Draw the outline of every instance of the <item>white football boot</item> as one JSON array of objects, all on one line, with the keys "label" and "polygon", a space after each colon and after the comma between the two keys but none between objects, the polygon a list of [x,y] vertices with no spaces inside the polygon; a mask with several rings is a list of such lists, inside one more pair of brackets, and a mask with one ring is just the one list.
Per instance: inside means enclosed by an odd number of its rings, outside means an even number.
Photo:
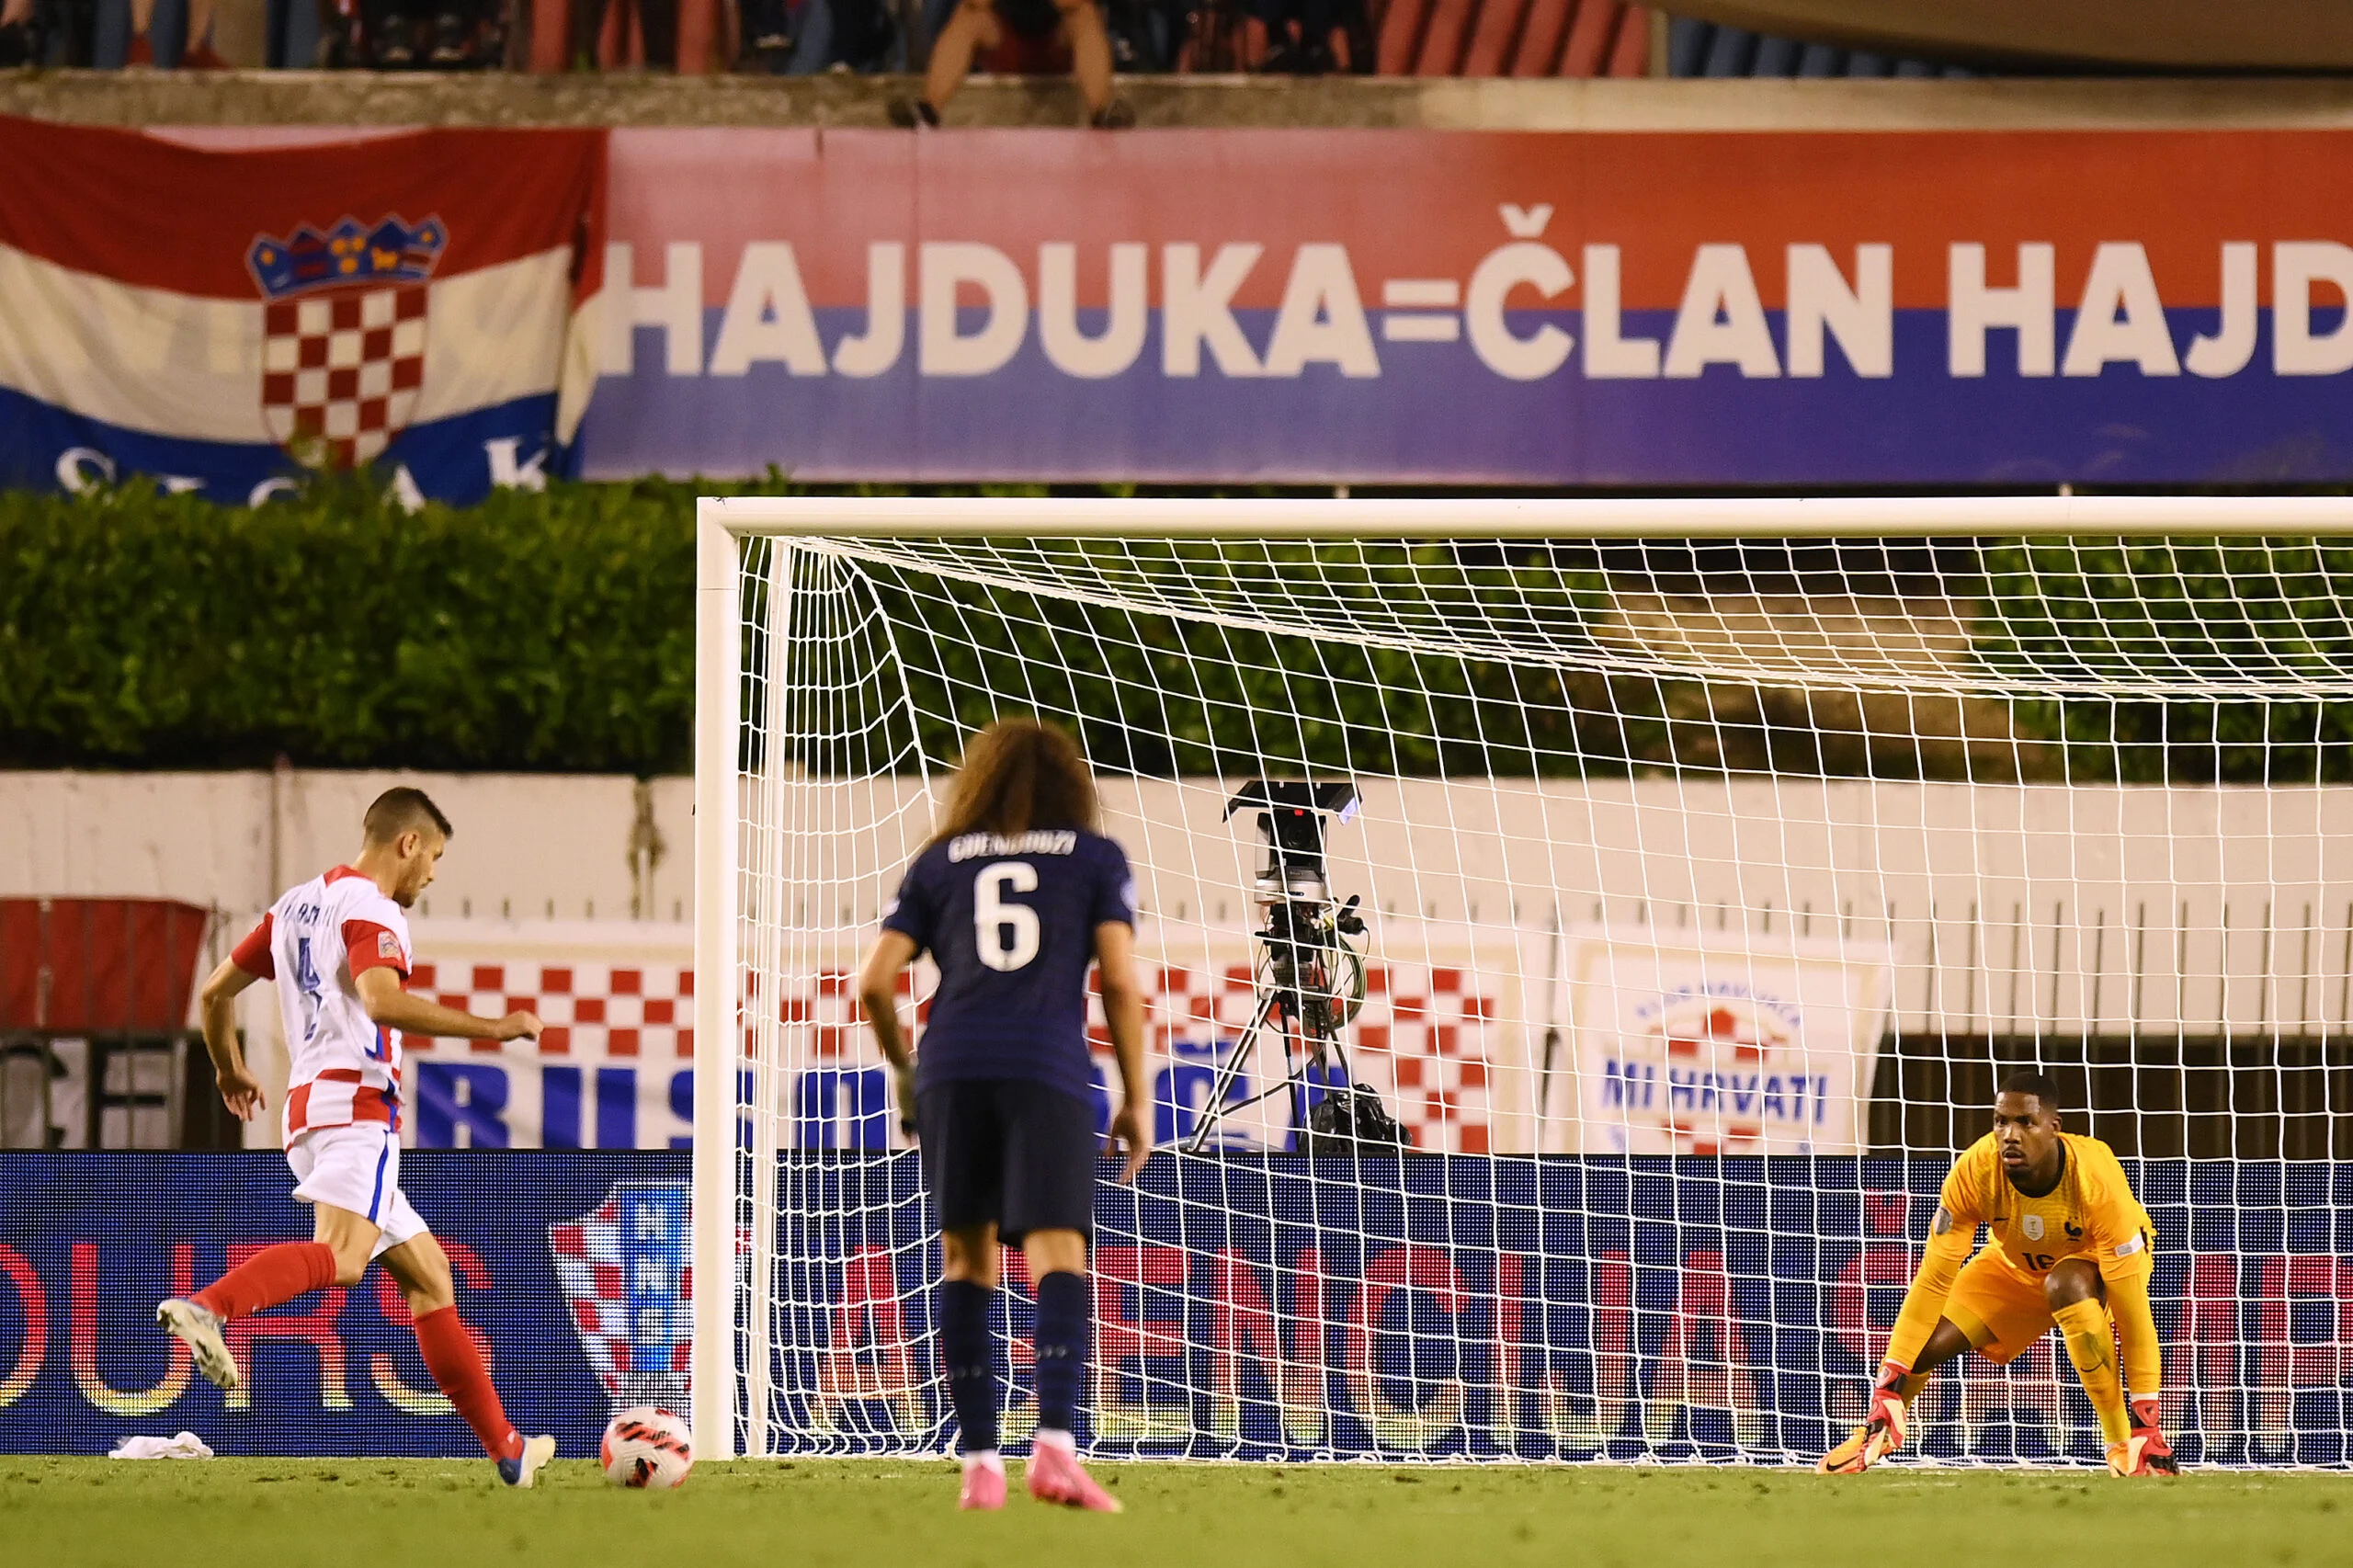
[{"label": "white football boot", "polygon": [[503,1482],[511,1486],[527,1489],[534,1486],[537,1474],[555,1457],[557,1445],[553,1437],[542,1435],[525,1439],[522,1454],[518,1459],[496,1460],[496,1468]]},{"label": "white football boot", "polygon": [[234,1391],[241,1385],[241,1375],[222,1332],[222,1320],[190,1300],[169,1299],[160,1302],[156,1310],[156,1322],[190,1348],[197,1369],[211,1382],[224,1391]]}]

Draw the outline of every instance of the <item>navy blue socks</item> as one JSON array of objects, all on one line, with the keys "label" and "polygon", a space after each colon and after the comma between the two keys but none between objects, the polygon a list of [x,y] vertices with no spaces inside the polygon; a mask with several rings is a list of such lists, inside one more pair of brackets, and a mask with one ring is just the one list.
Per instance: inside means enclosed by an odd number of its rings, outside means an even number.
[{"label": "navy blue socks", "polygon": [[[994,1291],[969,1281],[945,1280],[938,1287],[937,1306],[939,1356],[961,1430],[960,1452],[968,1456],[995,1452],[998,1446],[998,1390],[989,1319]],[[1083,1274],[1056,1271],[1038,1282],[1034,1336],[1039,1432],[1068,1436],[1072,1431],[1090,1353],[1093,1301],[1090,1278]]]},{"label": "navy blue socks", "polygon": [[1070,1434],[1088,1360],[1093,1301],[1088,1276],[1056,1270],[1038,1281],[1035,1335],[1038,1428],[1040,1433]]},{"label": "navy blue socks", "polygon": [[995,1452],[998,1446],[998,1403],[989,1319],[992,1290],[966,1280],[944,1280],[938,1289],[937,1299],[940,1354],[951,1400],[961,1428],[960,1452],[969,1455]]}]

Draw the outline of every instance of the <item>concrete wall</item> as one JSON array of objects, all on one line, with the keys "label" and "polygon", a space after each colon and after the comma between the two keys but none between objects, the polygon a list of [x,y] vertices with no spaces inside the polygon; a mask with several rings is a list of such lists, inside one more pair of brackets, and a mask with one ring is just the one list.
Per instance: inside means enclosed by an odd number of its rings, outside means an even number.
[{"label": "concrete wall", "polygon": [[[1972,1034],[2030,1030],[2310,1031],[2347,1025],[2353,939],[2353,789],[2136,789],[1713,778],[1592,781],[1367,781],[1361,817],[1330,833],[1332,884],[1380,916],[1501,930],[1580,924],[1686,926],[1897,945],[1899,1017],[1910,1027]],[[601,777],[453,776],[291,771],[278,774],[0,774],[0,893],[165,896],[219,908],[231,936],[288,885],[350,855],[366,802],[396,778],[426,788],[459,829],[418,921],[505,925],[519,941],[549,921],[664,925],[688,919],[693,870],[690,782]],[[753,874],[746,917],[779,930],[850,941],[871,926],[899,869],[928,833],[931,812],[916,780],[746,783],[743,861]],[[1222,823],[1222,782],[1108,782],[1109,825],[1131,847],[1145,904],[1164,927],[1222,942],[1248,929],[1257,840],[1247,820]]]},{"label": "concrete wall", "polygon": [[392,783],[414,783],[432,795],[456,826],[451,850],[417,912],[424,917],[590,920],[685,919],[691,885],[691,787],[688,780],[659,780],[642,787],[628,778],[287,770],[281,773],[0,773],[0,889],[10,893],[168,897],[219,908],[233,919],[265,909],[283,888],[355,854],[365,806]]},{"label": "concrete wall", "polygon": [[[2074,79],[1884,80],[1557,80],[1235,76],[1133,78],[1122,84],[1143,125],[1554,131],[1665,131],[2201,128],[2353,125],[2353,80],[2323,78],[2265,80]],[[85,123],[185,127],[385,127],[427,125],[754,125],[827,128],[883,126],[886,98],[912,89],[908,78],[852,76],[437,75],[423,74],[52,72],[0,79],[0,113]],[[1066,78],[978,78],[950,108],[952,125],[1075,125],[1081,118],[1075,90]]]},{"label": "concrete wall", "polygon": [[[2181,1030],[2193,1034],[2340,1031],[2353,1020],[2353,789],[2170,789],[1944,784],[1700,776],[1592,781],[1366,781],[1358,821],[1330,830],[1331,884],[1381,917],[1482,929],[1645,926],[1746,932],[1768,946],[1799,939],[1895,945],[1897,1020],[1905,1029],[1966,1035]],[[747,795],[745,864],[755,872],[749,918],[794,933],[870,927],[892,876],[923,837],[928,816],[910,782],[796,785]],[[1246,928],[1258,842],[1247,819],[1220,824],[1227,786],[1210,780],[1107,785],[1108,824],[1135,859],[1142,900],[1169,933],[1194,929],[1211,943]],[[773,907],[756,901],[761,885],[779,890]]]}]

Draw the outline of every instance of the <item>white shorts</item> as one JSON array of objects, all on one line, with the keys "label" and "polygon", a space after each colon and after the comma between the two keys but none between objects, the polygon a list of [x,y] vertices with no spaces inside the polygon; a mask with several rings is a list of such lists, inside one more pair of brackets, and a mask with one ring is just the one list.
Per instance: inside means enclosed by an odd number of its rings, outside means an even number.
[{"label": "white shorts", "polygon": [[286,1150],[287,1160],[298,1181],[293,1196],[308,1203],[330,1205],[365,1217],[381,1228],[371,1258],[428,1232],[428,1227],[412,1207],[399,1185],[401,1149],[397,1134],[383,1123],[365,1122],[342,1127],[313,1129],[299,1134]]}]

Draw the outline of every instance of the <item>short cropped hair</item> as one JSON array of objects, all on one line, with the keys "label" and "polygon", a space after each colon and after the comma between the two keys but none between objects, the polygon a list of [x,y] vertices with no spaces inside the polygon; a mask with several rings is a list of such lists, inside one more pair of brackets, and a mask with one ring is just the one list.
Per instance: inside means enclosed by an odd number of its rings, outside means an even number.
[{"label": "short cropped hair", "polygon": [[2018,1068],[2009,1073],[2000,1083],[1998,1092],[2004,1094],[2015,1094],[2037,1098],[2043,1112],[2057,1112],[2063,1108],[2057,1084],[2050,1075],[2033,1068]]},{"label": "short cropped hair", "polygon": [[1099,808],[1093,776],[1073,738],[1062,728],[1026,718],[999,720],[984,728],[968,744],[935,832],[935,843],[979,830],[1007,835],[1043,829],[1098,830]]},{"label": "short cropped hair", "polygon": [[432,828],[446,840],[453,832],[450,823],[435,802],[421,790],[404,786],[386,790],[370,804],[364,817],[364,840],[369,844],[391,844],[406,833]]}]

